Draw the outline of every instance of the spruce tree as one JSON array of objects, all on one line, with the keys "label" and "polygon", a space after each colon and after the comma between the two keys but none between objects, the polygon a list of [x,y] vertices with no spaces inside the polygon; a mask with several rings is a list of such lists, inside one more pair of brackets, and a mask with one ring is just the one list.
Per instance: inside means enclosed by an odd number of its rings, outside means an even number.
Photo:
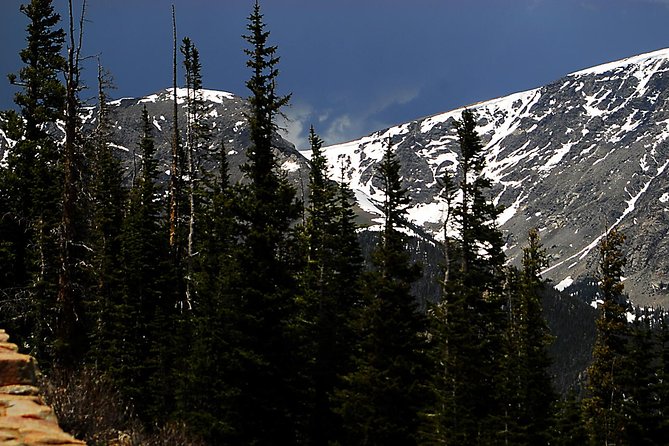
[{"label": "spruce tree", "polygon": [[202,194],[201,232],[196,245],[198,254],[193,283],[197,298],[193,302],[193,348],[189,358],[182,386],[178,391],[179,417],[187,421],[190,428],[212,444],[221,444],[228,440],[235,428],[225,413],[226,405],[238,390],[227,379],[226,367],[231,356],[231,310],[232,287],[240,273],[236,265],[238,226],[235,218],[234,205],[237,198],[235,190],[230,183],[225,147],[222,143],[218,152],[218,175],[204,178],[206,186]]},{"label": "spruce tree", "polygon": [[542,312],[541,298],[545,285],[540,276],[542,269],[548,266],[548,257],[540,242],[538,230],[531,229],[528,236],[528,245],[523,249],[522,270],[518,273],[513,267],[508,273],[507,283],[509,322],[507,330],[506,357],[504,363],[504,372],[507,382],[505,390],[508,396],[506,419],[506,435],[511,439],[513,444],[528,444],[535,445],[548,444],[550,440],[550,431],[553,420],[553,406],[556,396],[553,391],[549,368],[551,363],[547,350],[552,340]]},{"label": "spruce tree", "polygon": [[556,405],[556,420],[555,420],[551,444],[555,444],[561,446],[580,446],[588,443],[588,436],[585,424],[584,415],[582,408],[582,402],[577,397],[574,391],[570,390]]},{"label": "spruce tree", "polygon": [[246,86],[250,89],[248,119],[251,143],[247,150],[248,161],[242,168],[247,180],[238,190],[239,198],[236,209],[240,223],[240,248],[236,260],[242,273],[231,286],[230,315],[230,358],[224,372],[229,386],[228,398],[224,405],[225,424],[231,427],[228,442],[242,444],[294,444],[297,440],[296,413],[300,404],[298,379],[300,367],[295,343],[296,283],[292,255],[295,240],[290,227],[299,214],[294,189],[278,169],[272,141],[276,130],[275,118],[290,97],[277,95],[276,88],[278,58],[275,46],[268,45],[269,32],[265,28],[259,5],[256,1],[247,26],[248,34],[244,36],[250,47],[244,51],[249,57],[247,65],[252,71]]},{"label": "spruce tree", "polygon": [[81,88],[80,75],[80,54],[82,46],[85,2],[79,22],[79,29],[75,29],[72,0],[68,0],[69,22],[67,60],[65,73],[66,101],[64,124],[65,136],[60,159],[63,171],[62,190],[61,219],[59,229],[59,250],[58,289],[56,307],[56,338],[55,345],[57,362],[67,367],[75,367],[87,350],[86,341],[88,337],[84,321],[87,319],[83,303],[83,291],[90,284],[89,270],[80,266],[89,264],[89,251],[83,247],[88,243],[89,221],[87,196],[90,176],[86,172],[89,164],[85,158],[84,139],[81,128],[79,92]]},{"label": "spruce tree", "polygon": [[[169,311],[170,303],[165,283],[165,275],[170,273],[167,260],[167,241],[163,231],[160,197],[157,184],[157,163],[151,124],[145,107],[141,119],[142,124],[139,145],[142,160],[141,169],[137,182],[130,192],[128,209],[122,225],[121,248],[124,281],[122,306],[117,310],[115,325],[125,328],[119,333],[124,344],[119,349],[120,355],[115,358],[110,371],[121,389],[134,405],[139,415],[146,420],[160,410],[167,410],[155,402],[162,396],[153,392],[159,384],[151,383],[151,379],[159,379],[161,360],[156,350],[156,345],[167,340],[169,331],[160,332],[157,326],[164,316],[161,312]],[[150,383],[152,392],[147,392]]]},{"label": "spruce tree", "polygon": [[662,407],[658,391],[660,384],[657,356],[659,352],[656,346],[651,321],[652,313],[648,308],[641,309],[637,308],[634,321],[628,326],[629,334],[627,345],[626,359],[621,370],[622,378],[621,382],[624,396],[622,403],[622,409],[625,415],[626,425],[622,436],[624,444],[651,445],[659,444],[666,439],[660,435],[660,425],[663,421],[662,416]]},{"label": "spruce tree", "polygon": [[[15,96],[15,102],[19,108],[20,117],[11,112],[6,115],[5,131],[8,137],[17,142],[10,152],[7,161],[7,168],[3,173],[7,212],[2,220],[5,250],[12,253],[7,260],[11,263],[1,268],[12,273],[4,276],[6,282],[1,285],[21,305],[19,314],[9,316],[5,323],[15,337],[41,359],[51,350],[51,346],[45,345],[45,340],[54,338],[56,291],[59,264],[57,236],[61,213],[62,181],[58,144],[48,130],[55,121],[64,117],[65,101],[65,88],[58,78],[67,65],[61,53],[65,34],[58,26],[61,17],[55,12],[51,0],[34,0],[20,8],[28,19],[26,48],[19,53],[24,65],[17,74],[8,75],[10,82],[22,88]],[[13,316],[18,316],[23,322],[19,327],[12,322]]]},{"label": "spruce tree", "polygon": [[354,339],[351,323],[360,304],[359,279],[362,269],[362,257],[357,237],[350,191],[344,183],[337,184],[329,180],[327,161],[322,151],[323,142],[311,126],[309,137],[312,151],[309,184],[309,203],[303,234],[306,255],[300,276],[301,286],[301,311],[303,315],[304,327],[301,342],[308,358],[309,402],[307,406],[307,442],[311,444],[327,444],[339,438],[341,421],[333,409],[333,397],[343,375],[351,371],[352,346]]},{"label": "spruce tree", "polygon": [[[504,338],[507,318],[504,313],[504,257],[502,235],[494,223],[500,211],[486,195],[492,183],[482,174],[485,162],[482,144],[476,130],[476,118],[470,110],[464,110],[461,120],[455,121],[460,149],[460,157],[457,186],[451,179],[447,181],[447,202],[452,204],[449,214],[452,220],[446,220],[444,227],[446,260],[442,297],[440,302],[430,309],[431,321],[431,342],[438,370],[435,375],[434,390],[437,403],[430,414],[431,424],[428,430],[429,441],[436,443],[447,441],[451,444],[481,444],[494,443],[499,434],[507,431],[503,420],[508,402],[502,371]],[[449,236],[449,228],[455,229],[458,236]],[[461,196],[459,202],[454,198],[458,191]]]},{"label": "spruce tree", "polygon": [[92,146],[91,151],[92,175],[90,192],[92,217],[91,232],[91,247],[93,251],[92,268],[94,276],[94,284],[87,302],[88,311],[91,315],[91,356],[104,369],[115,360],[110,357],[120,354],[121,345],[118,334],[121,328],[114,317],[122,304],[122,290],[123,278],[121,268],[121,230],[127,194],[123,184],[120,160],[114,155],[111,145],[111,126],[107,101],[107,91],[111,82],[108,75],[98,63],[98,88],[97,125],[88,144]]},{"label": "spruce tree", "polygon": [[187,213],[187,230],[185,253],[185,298],[186,306],[190,307],[192,303],[194,266],[196,253],[196,227],[200,209],[199,199],[201,195],[202,177],[200,170],[200,154],[204,149],[203,145],[209,137],[209,130],[204,121],[204,102],[202,98],[202,88],[201,65],[197,48],[189,38],[184,38],[182,43],[181,50],[184,60],[186,88],[186,113],[185,162],[188,204]]},{"label": "spruce tree", "polygon": [[600,265],[599,277],[602,303],[599,310],[600,314],[596,322],[597,336],[593,350],[593,361],[588,370],[588,395],[583,403],[591,444],[622,444],[627,426],[627,415],[624,409],[624,371],[628,338],[629,334],[626,317],[626,309],[622,278],[625,260],[620,249],[624,241],[624,235],[612,228],[599,242]]},{"label": "spruce tree", "polygon": [[373,256],[374,270],[364,276],[363,303],[357,323],[360,339],[354,359],[355,370],[345,376],[343,385],[338,393],[345,437],[343,444],[381,445],[392,444],[418,444],[421,415],[427,403],[426,397],[425,318],[418,310],[415,297],[411,293],[411,285],[420,275],[420,267],[411,263],[405,246],[406,238],[400,228],[405,227],[405,216],[409,198],[401,183],[400,166],[389,141],[379,169],[380,188],[385,194],[383,205],[384,226]]},{"label": "spruce tree", "polygon": [[659,423],[656,438],[661,439],[667,438],[669,434],[669,313],[661,308],[657,311],[659,314],[657,325],[657,336],[656,334],[659,362],[657,372],[657,402]]}]

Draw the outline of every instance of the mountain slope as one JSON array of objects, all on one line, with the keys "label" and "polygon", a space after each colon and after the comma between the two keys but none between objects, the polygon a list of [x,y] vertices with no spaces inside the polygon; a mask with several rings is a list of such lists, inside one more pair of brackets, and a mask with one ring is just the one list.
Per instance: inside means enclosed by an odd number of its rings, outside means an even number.
[{"label": "mountain slope", "polygon": [[[533,226],[540,229],[543,242],[552,257],[552,266],[544,272],[561,288],[595,274],[597,262],[596,244],[609,228],[617,227],[627,235],[626,252],[628,260],[626,287],[634,302],[641,304],[669,304],[666,284],[669,280],[669,240],[665,235],[669,226],[669,142],[669,48],[573,73],[546,86],[469,106],[478,114],[480,134],[487,151],[487,175],[495,181],[494,200],[506,208],[498,221],[507,238],[507,255],[517,263],[528,230]],[[444,208],[439,180],[445,170],[454,171],[458,162],[458,150],[453,120],[459,118],[462,108],[389,128],[360,139],[324,149],[335,177],[340,178],[341,169],[357,194],[362,208],[373,214],[378,214],[375,204],[382,200],[375,174],[385,140],[390,138],[403,164],[403,175],[413,200],[409,218],[435,239],[441,238]]]},{"label": "mountain slope", "polygon": [[[140,119],[143,107],[147,108],[149,119],[153,124],[153,134],[156,143],[161,181],[165,182],[169,175],[171,152],[173,102],[173,89],[165,89],[153,94],[139,98],[123,98],[109,102],[109,117],[112,124],[112,147],[123,162],[128,179],[139,165],[139,154],[135,153],[140,136]],[[239,166],[247,161],[245,152],[250,143],[250,137],[247,123],[244,113],[246,109],[246,100],[227,92],[208,90],[201,90],[206,111],[205,124],[212,130],[208,149],[218,149],[223,142],[231,169],[231,181],[238,181],[241,177]],[[297,152],[292,144],[282,138],[277,134],[274,141],[277,151],[279,165],[296,184],[300,184],[302,174],[308,167],[308,162]],[[178,88],[177,95],[179,128],[183,140],[185,125],[186,90]],[[96,124],[95,107],[86,107],[82,113],[83,127],[89,129]],[[12,144],[0,130],[0,160],[3,160],[7,150]],[[214,167],[211,162],[203,161],[206,170]],[[56,131],[63,132],[60,125]]]}]

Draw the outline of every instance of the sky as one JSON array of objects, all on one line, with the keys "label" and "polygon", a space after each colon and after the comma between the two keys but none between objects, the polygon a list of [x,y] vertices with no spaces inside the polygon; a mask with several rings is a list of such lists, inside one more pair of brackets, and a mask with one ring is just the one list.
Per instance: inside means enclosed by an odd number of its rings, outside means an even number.
[{"label": "sky", "polygon": [[[304,149],[309,125],[313,126],[328,145],[355,139],[390,126],[486,100],[544,85],[580,69],[669,46],[669,0],[261,0],[261,7],[270,35],[269,42],[278,46],[279,64],[278,93],[292,93],[291,105],[284,111],[290,120],[283,125],[289,140]],[[145,96],[171,85],[172,32],[171,5],[175,4],[178,37],[190,37],[201,53],[204,88],[228,91],[246,98],[249,94],[244,84],[250,74],[243,51],[247,46],[242,38],[254,0],[88,0],[84,28],[83,55],[90,56],[84,63],[84,80],[92,89],[82,92],[82,100],[94,97],[97,55],[112,75],[117,89],[110,93],[113,98]],[[19,72],[21,62],[18,54],[25,44],[27,20],[18,7],[29,0],[0,0],[0,109],[13,108],[12,99],[16,89],[5,80],[4,74]],[[55,8],[66,19],[67,0],[53,0]],[[81,0],[74,0],[75,10],[81,9]]]}]

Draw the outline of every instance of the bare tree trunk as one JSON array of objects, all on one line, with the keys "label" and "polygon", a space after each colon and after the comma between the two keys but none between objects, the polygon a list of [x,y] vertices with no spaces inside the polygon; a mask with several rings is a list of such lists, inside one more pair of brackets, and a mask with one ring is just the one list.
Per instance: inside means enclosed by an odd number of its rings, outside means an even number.
[{"label": "bare tree trunk", "polygon": [[171,173],[169,187],[170,202],[169,217],[169,240],[170,246],[173,250],[178,251],[178,234],[179,202],[178,197],[179,165],[179,151],[178,146],[179,142],[178,123],[177,84],[177,37],[175,11],[174,5],[172,5],[173,37],[173,123]]},{"label": "bare tree trunk", "polygon": [[187,145],[186,149],[188,176],[189,194],[189,230],[187,244],[186,299],[185,304],[187,308],[191,308],[192,287],[191,287],[193,268],[194,244],[195,222],[196,218],[195,201],[195,177],[196,173],[194,160],[195,140],[195,132],[193,127],[195,122],[196,92],[193,85],[192,72],[187,73],[187,116],[186,137]]},{"label": "bare tree trunk", "polygon": [[77,298],[73,281],[74,260],[73,249],[76,242],[77,235],[74,221],[78,197],[76,182],[77,169],[78,119],[78,104],[77,95],[79,87],[80,68],[79,70],[80,53],[83,35],[83,19],[87,2],[83,1],[78,41],[75,46],[73,11],[72,0],[69,0],[69,42],[66,77],[66,105],[65,128],[65,142],[63,150],[63,189],[62,216],[60,232],[60,258],[61,266],[59,271],[57,305],[58,310],[57,329],[58,345],[62,350],[58,359],[66,364],[75,358],[74,344],[77,336],[75,327],[79,320]]}]

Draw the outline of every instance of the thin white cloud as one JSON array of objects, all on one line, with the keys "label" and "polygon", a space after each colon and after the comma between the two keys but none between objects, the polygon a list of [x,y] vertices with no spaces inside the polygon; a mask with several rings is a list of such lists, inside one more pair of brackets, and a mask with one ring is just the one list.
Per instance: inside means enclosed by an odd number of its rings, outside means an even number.
[{"label": "thin white cloud", "polygon": [[285,119],[280,120],[279,126],[281,127],[280,134],[287,140],[295,144],[296,148],[301,150],[308,148],[308,135],[309,121],[313,113],[313,109],[309,104],[301,103],[296,103],[284,109]]},{"label": "thin white cloud", "polygon": [[308,132],[311,125],[315,125],[315,130],[323,139],[326,145],[332,145],[360,137],[389,125],[379,120],[378,116],[391,107],[406,104],[417,98],[420,93],[420,87],[406,87],[404,88],[396,88],[378,95],[373,99],[369,101],[367,106],[357,107],[350,105],[350,109],[339,110],[327,109],[318,109],[313,105],[302,102],[296,102],[284,110],[287,119],[279,123],[282,128],[282,136],[302,150],[308,149]]},{"label": "thin white cloud", "polygon": [[344,114],[331,121],[329,126],[326,130],[323,137],[327,144],[334,144],[354,138],[357,133],[357,129],[351,116],[347,114]]},{"label": "thin white cloud", "polygon": [[396,88],[389,92],[384,92],[379,95],[375,101],[371,104],[366,113],[368,115],[379,113],[394,105],[403,105],[408,103],[417,98],[421,90],[419,87],[406,87],[402,88]]}]

